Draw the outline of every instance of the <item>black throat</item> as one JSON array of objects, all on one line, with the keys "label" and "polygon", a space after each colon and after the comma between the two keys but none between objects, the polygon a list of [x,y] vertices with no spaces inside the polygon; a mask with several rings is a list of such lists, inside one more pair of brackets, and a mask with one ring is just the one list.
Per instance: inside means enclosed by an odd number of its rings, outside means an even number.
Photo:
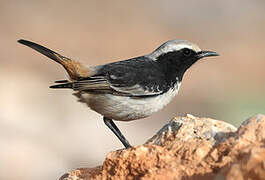
[{"label": "black throat", "polygon": [[175,84],[178,81],[182,81],[183,76],[187,69],[194,64],[197,60],[195,56],[196,54],[194,51],[190,56],[186,56],[180,51],[172,51],[174,52],[169,52],[161,55],[157,57],[157,62],[162,70],[165,74],[167,78],[166,81],[167,81],[169,85]]}]

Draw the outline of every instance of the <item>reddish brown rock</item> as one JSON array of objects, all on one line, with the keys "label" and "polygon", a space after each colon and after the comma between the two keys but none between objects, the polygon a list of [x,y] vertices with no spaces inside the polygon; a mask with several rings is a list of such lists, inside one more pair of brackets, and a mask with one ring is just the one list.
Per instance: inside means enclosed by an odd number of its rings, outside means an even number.
[{"label": "reddish brown rock", "polygon": [[246,153],[243,152],[242,155],[240,152],[240,157],[236,162],[232,164],[227,173],[227,178],[228,180],[241,179],[254,179],[252,180],[261,179],[265,179],[265,148],[258,147],[254,147],[246,150],[245,149]]},{"label": "reddish brown rock", "polygon": [[248,119],[242,123],[235,135],[230,137],[225,141],[218,146],[217,149],[220,155],[219,158],[221,163],[215,163],[225,167],[222,172],[227,175],[227,179],[231,180],[238,176],[239,179],[265,179],[265,115],[257,115]]},{"label": "reddish brown rock", "polygon": [[189,115],[186,117],[178,117],[173,119],[152,137],[146,144],[123,150],[113,151],[108,154],[102,167],[77,169],[64,175],[61,180],[88,179],[179,179],[214,179],[218,177],[225,178],[229,180],[236,179],[264,179],[265,175],[265,116],[258,115],[243,122],[237,132],[233,126],[224,122],[206,118],[199,118]]}]

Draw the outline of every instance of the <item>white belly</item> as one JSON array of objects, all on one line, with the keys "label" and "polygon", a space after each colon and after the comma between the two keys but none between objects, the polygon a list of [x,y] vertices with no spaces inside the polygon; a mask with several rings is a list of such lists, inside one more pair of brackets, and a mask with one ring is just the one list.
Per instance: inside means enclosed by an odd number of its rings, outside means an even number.
[{"label": "white belly", "polygon": [[161,95],[151,97],[133,98],[134,97],[119,96],[111,94],[97,94],[86,92],[80,92],[75,94],[79,99],[79,101],[85,103],[93,110],[101,114],[106,117],[116,120],[123,121],[128,121],[142,118],[147,117],[156,112],[160,110],[171,101],[178,91],[180,83],[176,87]]}]

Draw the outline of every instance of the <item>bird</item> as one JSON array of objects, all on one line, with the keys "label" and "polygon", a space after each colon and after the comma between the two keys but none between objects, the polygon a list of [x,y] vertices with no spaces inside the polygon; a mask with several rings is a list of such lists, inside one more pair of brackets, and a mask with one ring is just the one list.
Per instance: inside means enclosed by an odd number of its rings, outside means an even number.
[{"label": "bird", "polygon": [[63,66],[69,77],[65,80],[58,80],[49,88],[60,89],[71,89],[74,91],[73,95],[77,97],[79,102],[84,103],[91,109],[103,116],[103,120],[105,124],[117,137],[126,149],[132,146],[116,125],[113,120],[118,121],[131,121],[145,118],[160,110],[170,103],[177,94],[179,90],[185,72],[194,64],[199,60],[206,57],[215,56],[219,56],[219,54],[213,51],[201,50],[198,45],[186,40],[170,40],[165,42],[149,54],[125,60],[118,61],[96,66],[89,66],[67,57],[63,56],[56,52],[36,43],[22,39],[21,38],[18,42],[35,50]]}]

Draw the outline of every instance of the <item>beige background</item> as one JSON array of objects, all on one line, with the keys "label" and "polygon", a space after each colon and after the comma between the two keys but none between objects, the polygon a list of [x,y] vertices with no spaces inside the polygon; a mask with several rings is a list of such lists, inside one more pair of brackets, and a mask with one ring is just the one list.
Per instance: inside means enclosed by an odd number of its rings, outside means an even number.
[{"label": "beige background", "polygon": [[60,66],[47,58],[15,42],[21,38],[28,39],[44,45],[64,55],[81,61],[91,65],[96,65],[146,54],[158,47],[162,43],[170,39],[186,39],[199,44],[202,49],[213,50],[221,54],[221,57],[205,59],[196,64],[186,73],[179,94],[170,105],[160,112],[146,119],[127,123],[123,122],[116,123],[133,145],[144,143],[151,136],[164,124],[174,116],[189,113],[194,115],[224,120],[238,126],[242,120],[257,113],[265,113],[265,1],[261,0],[245,1],[238,0],[172,1],[168,0],[140,1],[79,1],[53,0],[39,1],[34,0],[26,1],[0,1],[0,125],[0,179],[57,179],[65,172],[74,168],[100,165],[109,151],[122,148],[121,144],[111,132],[105,127],[101,116],[90,110],[83,104],[77,103],[70,90],[54,90],[47,88],[55,80],[64,79],[66,74]]}]

